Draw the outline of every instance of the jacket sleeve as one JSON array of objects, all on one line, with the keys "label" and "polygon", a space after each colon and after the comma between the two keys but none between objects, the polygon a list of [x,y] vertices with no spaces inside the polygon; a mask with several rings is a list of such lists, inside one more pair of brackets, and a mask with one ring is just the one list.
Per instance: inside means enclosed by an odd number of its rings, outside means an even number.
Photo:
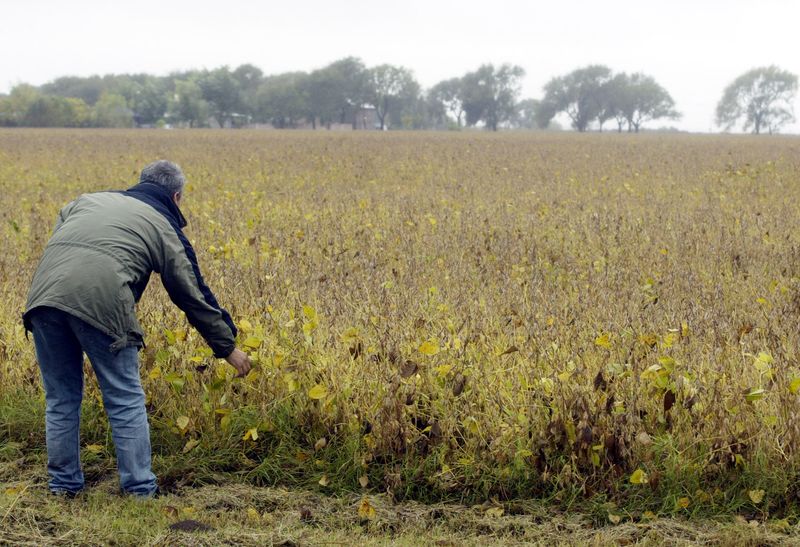
[{"label": "jacket sleeve", "polygon": [[215,357],[226,358],[235,348],[235,339],[237,330],[228,312],[221,307],[201,275],[194,250],[182,231],[176,230],[163,236],[160,256],[156,257],[156,270],[161,276],[162,282],[171,299],[186,315],[191,325],[198,330],[214,352]]}]

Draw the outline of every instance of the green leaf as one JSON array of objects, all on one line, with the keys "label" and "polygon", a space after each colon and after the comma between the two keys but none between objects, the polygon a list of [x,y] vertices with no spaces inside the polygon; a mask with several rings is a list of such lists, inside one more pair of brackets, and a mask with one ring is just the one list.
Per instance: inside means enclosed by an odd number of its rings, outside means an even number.
[{"label": "green leaf", "polygon": [[185,379],[181,375],[176,372],[172,372],[165,376],[164,375],[164,379],[172,385],[176,390],[180,390],[184,387],[185,383]]},{"label": "green leaf", "polygon": [[165,348],[161,348],[156,352],[155,359],[156,363],[161,365],[165,364],[168,360],[170,356],[170,352]]},{"label": "green leaf", "polygon": [[658,357],[658,361],[661,366],[668,371],[670,372],[674,371],[675,361],[672,357],[666,356]]}]

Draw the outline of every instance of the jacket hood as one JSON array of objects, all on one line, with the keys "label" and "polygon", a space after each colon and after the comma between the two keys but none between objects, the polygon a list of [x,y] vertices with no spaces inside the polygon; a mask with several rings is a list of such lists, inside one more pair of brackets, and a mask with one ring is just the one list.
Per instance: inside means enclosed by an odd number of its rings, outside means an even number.
[{"label": "jacket hood", "polygon": [[144,181],[128,189],[127,193],[149,198],[142,201],[150,202],[154,201],[161,206],[156,208],[168,217],[172,224],[177,224],[181,229],[187,226],[187,222],[179,208],[174,202],[170,193],[159,184],[152,182]]}]

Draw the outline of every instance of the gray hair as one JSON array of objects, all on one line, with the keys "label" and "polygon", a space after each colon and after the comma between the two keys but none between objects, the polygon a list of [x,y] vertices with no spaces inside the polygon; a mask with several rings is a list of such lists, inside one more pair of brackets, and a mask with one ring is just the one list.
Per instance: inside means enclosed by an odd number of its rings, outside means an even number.
[{"label": "gray hair", "polygon": [[147,182],[157,184],[168,191],[171,195],[178,192],[182,192],[185,184],[185,177],[180,167],[176,164],[172,162],[164,160],[158,160],[148,165],[142,170],[139,181],[141,183]]}]

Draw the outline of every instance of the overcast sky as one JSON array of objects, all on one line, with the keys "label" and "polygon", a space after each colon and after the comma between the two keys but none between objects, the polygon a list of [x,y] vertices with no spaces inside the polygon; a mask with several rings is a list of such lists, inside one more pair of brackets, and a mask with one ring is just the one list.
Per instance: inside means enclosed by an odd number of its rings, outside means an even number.
[{"label": "overcast sky", "polygon": [[[692,131],[712,130],[714,109],[724,87],[736,76],[752,67],[774,64],[798,74],[800,70],[800,0],[561,0],[533,1],[509,0],[405,0],[396,2],[312,0],[277,1],[141,0],[122,2],[110,0],[3,0],[0,44],[0,92],[6,92],[19,81],[39,85],[59,76],[135,72],[165,75],[171,71],[253,63],[269,74],[292,70],[310,70],[351,54],[362,58],[367,65],[390,63],[410,67],[425,88],[442,79],[461,75],[483,63],[515,63],[526,69],[522,97],[542,97],[542,86],[553,77],[590,63],[602,63],[617,71],[642,71],[651,75],[671,93],[684,119],[669,124]],[[800,133],[800,123],[786,129]]]}]

